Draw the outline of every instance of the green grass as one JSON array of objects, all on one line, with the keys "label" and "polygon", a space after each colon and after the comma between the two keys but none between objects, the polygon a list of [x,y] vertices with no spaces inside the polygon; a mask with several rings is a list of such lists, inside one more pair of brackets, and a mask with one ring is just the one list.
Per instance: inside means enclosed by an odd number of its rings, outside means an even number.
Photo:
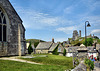
[{"label": "green grass", "polygon": [[[68,57],[56,55],[45,54],[43,54],[48,56],[46,57],[39,57],[37,56],[41,54],[37,54],[33,55],[38,57],[34,58],[21,58],[29,61],[35,61],[33,62],[41,63],[47,65],[51,65],[62,66],[66,66],[67,70],[68,69],[72,68],[72,58],[70,57]],[[41,55],[43,55],[42,53]]]},{"label": "green grass", "polygon": [[64,71],[68,68],[66,66],[62,66],[50,65],[38,65],[25,63],[13,61],[4,60],[0,60],[0,71]]}]

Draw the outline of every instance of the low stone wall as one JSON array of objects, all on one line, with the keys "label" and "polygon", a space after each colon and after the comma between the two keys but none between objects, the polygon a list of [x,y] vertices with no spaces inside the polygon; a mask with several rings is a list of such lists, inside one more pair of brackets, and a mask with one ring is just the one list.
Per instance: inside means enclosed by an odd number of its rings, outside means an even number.
[{"label": "low stone wall", "polygon": [[36,50],[36,53],[39,54],[44,53],[48,53],[48,50]]},{"label": "low stone wall", "polygon": [[87,68],[85,64],[84,65],[84,61],[82,61],[79,65],[72,70],[70,71],[87,71]]}]

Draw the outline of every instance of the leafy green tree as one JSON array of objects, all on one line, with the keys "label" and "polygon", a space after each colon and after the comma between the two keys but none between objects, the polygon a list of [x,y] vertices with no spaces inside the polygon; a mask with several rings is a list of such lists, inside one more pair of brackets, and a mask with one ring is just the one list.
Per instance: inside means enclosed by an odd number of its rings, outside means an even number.
[{"label": "leafy green tree", "polygon": [[28,54],[31,54],[33,51],[33,49],[31,45],[31,41],[28,48]]},{"label": "leafy green tree", "polygon": [[[92,38],[87,38],[87,46],[92,46],[93,40]],[[84,40],[83,44],[86,45],[86,42]]]},{"label": "leafy green tree", "polygon": [[92,70],[94,69],[94,62],[89,59],[85,59],[85,64],[89,66],[87,67],[91,68],[89,69]]},{"label": "leafy green tree", "polygon": [[67,55],[66,54],[66,49],[64,49],[63,56]]}]

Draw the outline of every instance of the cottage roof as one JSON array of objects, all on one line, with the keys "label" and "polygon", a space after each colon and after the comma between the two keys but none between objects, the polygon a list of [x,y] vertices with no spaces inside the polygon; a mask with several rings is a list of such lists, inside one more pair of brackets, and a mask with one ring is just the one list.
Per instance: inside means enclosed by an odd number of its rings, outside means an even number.
[{"label": "cottage roof", "polygon": [[94,47],[92,46],[88,46],[87,49],[90,50],[94,50]]},{"label": "cottage roof", "polygon": [[81,44],[80,47],[85,47],[85,45],[83,44]]},{"label": "cottage roof", "polygon": [[76,50],[80,51],[85,51],[89,50],[85,47],[81,47]]},{"label": "cottage roof", "polygon": [[70,53],[75,52],[77,52],[77,49],[80,47],[69,47],[64,49],[66,49],[66,52]]},{"label": "cottage roof", "polygon": [[38,50],[43,50],[44,49],[45,50],[50,48],[52,44],[52,42],[40,42],[36,48]]},{"label": "cottage roof", "polygon": [[88,48],[87,46],[88,52],[93,53],[93,52],[97,52],[95,48],[94,50],[94,46],[89,46]]},{"label": "cottage roof", "polygon": [[57,47],[58,43],[53,43],[50,49],[48,50],[51,51],[52,51]]},{"label": "cottage roof", "polygon": [[59,52],[63,53],[64,49],[64,48],[60,43],[58,47],[58,52]]}]

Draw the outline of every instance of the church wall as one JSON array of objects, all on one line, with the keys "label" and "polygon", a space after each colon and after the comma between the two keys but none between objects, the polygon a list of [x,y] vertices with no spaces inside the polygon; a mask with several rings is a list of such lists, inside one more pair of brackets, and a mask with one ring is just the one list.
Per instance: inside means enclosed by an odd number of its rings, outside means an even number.
[{"label": "church wall", "polygon": [[[0,52],[0,57],[1,55],[4,56],[9,55],[7,56],[14,55],[18,55],[19,54],[18,45],[18,24],[21,24],[21,32],[23,32],[21,35],[21,41],[19,41],[23,43],[21,44],[22,48],[22,52],[23,50],[22,54],[24,54],[24,49],[25,51],[24,47],[25,49],[25,39],[24,41],[25,37],[22,37],[25,35],[24,31],[25,33],[25,29],[22,24],[22,21],[12,6],[9,1],[10,0],[0,0],[0,7],[4,9],[7,16],[8,16],[7,21],[8,25],[7,23],[7,42],[5,42],[3,43],[7,43],[7,47],[3,47],[1,49],[1,45],[0,47],[1,50],[3,48],[5,50],[2,52]],[[4,42],[1,42],[0,43],[1,44]]]}]

